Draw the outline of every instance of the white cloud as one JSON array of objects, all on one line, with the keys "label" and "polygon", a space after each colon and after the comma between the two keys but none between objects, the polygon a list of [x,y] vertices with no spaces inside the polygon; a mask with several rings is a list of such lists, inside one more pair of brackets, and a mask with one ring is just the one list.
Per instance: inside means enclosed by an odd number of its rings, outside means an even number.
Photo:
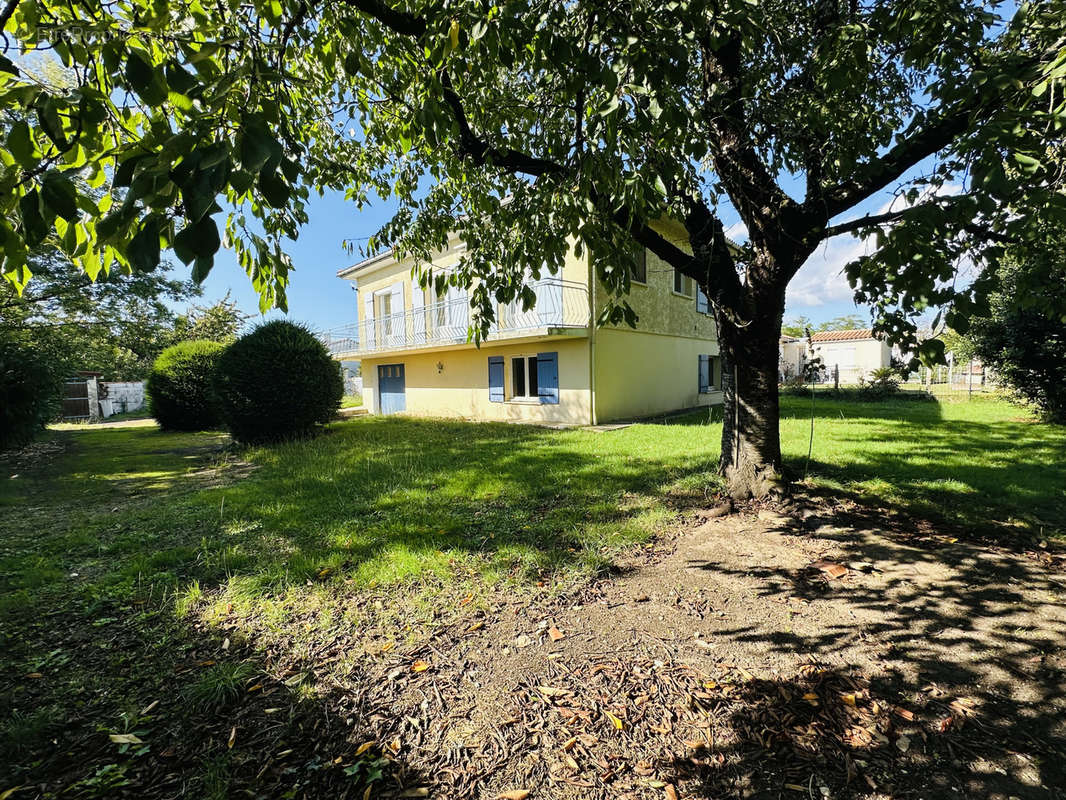
[{"label": "white cloud", "polygon": [[[844,266],[861,256],[871,254],[874,250],[874,237],[862,239],[849,235],[840,235],[824,242],[807,260],[789,285],[787,292],[787,303],[791,306],[815,307],[852,299],[853,292],[843,272]],[[876,215],[903,208],[909,205],[901,194],[888,199],[879,208],[869,213]],[[939,196],[951,196],[961,192],[962,186],[949,184],[940,188],[935,194]],[[923,202],[929,199],[931,193],[927,191],[916,202]]]},{"label": "white cloud", "polygon": [[790,283],[787,292],[787,302],[789,306],[815,307],[852,298],[853,292],[843,272],[844,266],[861,256],[873,251],[873,238],[862,240],[852,236],[838,236],[822,244],[807,260]]},{"label": "white cloud", "polygon": [[743,221],[738,221],[724,230],[726,237],[735,242],[742,243],[748,239],[748,230]]}]

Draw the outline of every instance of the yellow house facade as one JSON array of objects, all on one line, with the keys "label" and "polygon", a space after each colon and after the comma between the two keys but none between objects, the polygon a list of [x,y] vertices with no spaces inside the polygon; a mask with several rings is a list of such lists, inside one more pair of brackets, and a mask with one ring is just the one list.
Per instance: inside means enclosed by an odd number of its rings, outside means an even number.
[{"label": "yellow house facade", "polygon": [[[572,248],[560,273],[532,283],[538,302],[529,312],[514,304],[499,304],[493,329],[479,347],[466,340],[471,314],[467,291],[451,288],[441,297],[421,288],[412,274],[412,263],[386,252],[339,271],[337,276],[354,284],[358,294],[358,322],[322,335],[335,358],[362,361],[363,403],[371,414],[405,413],[411,415],[551,424],[585,425],[652,416],[672,411],[721,403],[721,370],[715,325],[708,306],[691,280],[675,272],[650,252],[645,252],[635,273],[629,301],[639,318],[636,330],[625,326],[597,327],[594,322],[607,297],[595,277],[589,256],[578,257]],[[433,272],[451,270],[462,256],[464,244],[454,237],[447,249],[434,255]]]}]

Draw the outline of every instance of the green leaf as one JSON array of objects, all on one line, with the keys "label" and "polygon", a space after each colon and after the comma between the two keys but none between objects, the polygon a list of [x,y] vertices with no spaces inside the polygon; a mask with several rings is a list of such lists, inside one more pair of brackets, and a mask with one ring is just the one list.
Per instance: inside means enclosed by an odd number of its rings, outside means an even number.
[{"label": "green leaf", "polygon": [[266,168],[259,174],[258,187],[260,192],[269,205],[275,208],[281,208],[285,206],[289,199],[292,190],[274,168]]},{"label": "green leaf", "polygon": [[77,192],[73,183],[64,175],[53,170],[45,174],[41,187],[41,196],[46,206],[58,216],[70,221],[78,219],[79,215],[77,204]]},{"label": "green leaf", "polygon": [[175,252],[182,261],[187,264],[195,259],[211,257],[218,251],[221,241],[216,223],[210,216],[206,216],[197,222],[186,225],[175,237],[173,244]]},{"label": "green leaf", "polygon": [[126,252],[127,257],[133,269],[139,272],[151,272],[160,264],[160,251],[159,218],[153,215],[145,219],[138,231],[131,240]]},{"label": "green leaf", "polygon": [[213,266],[213,256],[197,257],[193,265],[191,277],[195,283],[200,284],[205,280]]},{"label": "green leaf", "polygon": [[114,187],[127,187],[131,186],[136,167],[141,161],[147,157],[146,154],[138,154],[129,157],[120,163],[115,172],[113,183]]},{"label": "green leaf", "polygon": [[19,120],[12,125],[6,140],[7,147],[19,164],[26,168],[36,167],[35,148],[28,123],[24,120]]},{"label": "green leaf", "polygon": [[34,247],[42,242],[47,237],[50,230],[41,213],[40,206],[40,195],[36,189],[20,197],[19,205],[23,224],[23,237],[27,246]]},{"label": "green leaf", "polygon": [[59,114],[59,104],[56,98],[49,96],[44,102],[38,104],[38,118],[41,128],[57,148],[65,150],[68,145],[63,129]]},{"label": "green leaf", "polygon": [[141,50],[131,49],[128,56],[125,71],[125,76],[128,83],[143,100],[150,105],[155,106],[161,105],[168,97],[168,88],[161,68],[152,65],[147,57]]},{"label": "green leaf", "polygon": [[242,167],[249,172],[256,173],[276,154],[280,154],[281,150],[280,146],[269,130],[266,124],[261,118],[251,117],[242,131],[240,149]]}]

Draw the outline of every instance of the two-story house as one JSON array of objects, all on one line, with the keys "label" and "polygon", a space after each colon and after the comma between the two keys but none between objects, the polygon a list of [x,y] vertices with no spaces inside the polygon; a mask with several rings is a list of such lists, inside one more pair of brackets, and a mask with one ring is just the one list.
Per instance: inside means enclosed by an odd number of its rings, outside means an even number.
[{"label": "two-story house", "polygon": [[[394,413],[487,420],[572,424],[594,424],[722,403],[719,353],[715,325],[705,298],[692,282],[647,251],[638,260],[628,301],[640,318],[636,330],[625,326],[597,327],[594,322],[607,297],[594,275],[589,255],[578,258],[572,249],[560,274],[534,282],[536,307],[524,312],[518,304],[500,305],[490,335],[477,346],[467,341],[471,310],[466,291],[453,288],[442,298],[421,287],[412,275],[412,263],[383,252],[338,272],[339,277],[354,283],[358,293],[358,322],[323,335],[336,359],[359,359],[362,363],[364,403],[370,413]],[[432,260],[432,270],[447,270],[458,261],[465,246],[457,236]],[[666,230],[677,243],[687,245],[681,230]]]}]

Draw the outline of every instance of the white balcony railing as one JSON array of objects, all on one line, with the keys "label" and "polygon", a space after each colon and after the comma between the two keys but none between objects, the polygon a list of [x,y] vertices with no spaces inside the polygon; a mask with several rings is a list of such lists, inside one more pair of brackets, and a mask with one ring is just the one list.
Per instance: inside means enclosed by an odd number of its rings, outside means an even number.
[{"label": "white balcony railing", "polygon": [[[320,338],[333,355],[355,357],[376,352],[427,347],[467,342],[471,311],[468,298],[464,296],[390,314],[359,323],[353,323],[321,333]],[[588,326],[590,314],[587,285],[555,279],[549,279],[530,284],[537,296],[535,307],[523,312],[520,302],[497,306],[497,317],[490,329],[488,340],[560,328],[583,328]]]}]

